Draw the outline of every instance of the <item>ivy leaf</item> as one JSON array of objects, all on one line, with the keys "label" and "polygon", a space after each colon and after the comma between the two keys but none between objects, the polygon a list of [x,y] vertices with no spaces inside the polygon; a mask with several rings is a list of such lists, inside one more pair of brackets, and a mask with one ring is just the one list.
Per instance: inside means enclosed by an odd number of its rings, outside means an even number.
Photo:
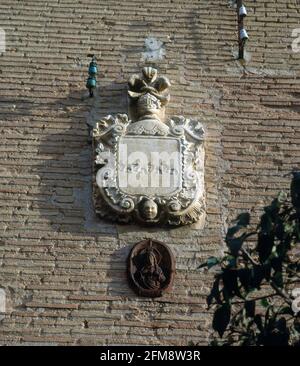
[{"label": "ivy leaf", "polygon": [[228,229],[226,236],[226,239],[230,239],[230,238],[234,237],[234,235],[242,228],[238,225],[237,225],[235,226],[234,226]]},{"label": "ivy leaf", "polygon": [[242,246],[243,242],[244,241],[243,236],[241,236],[237,238],[227,238],[227,245],[229,249],[231,254],[234,256],[238,256],[240,250]]},{"label": "ivy leaf", "polygon": [[275,228],[275,233],[276,237],[280,240],[283,240],[284,236],[284,225],[282,220],[280,220],[277,224]]},{"label": "ivy leaf", "polygon": [[297,171],[293,172],[293,177],[290,188],[292,201],[293,206],[298,210],[300,209],[300,172],[295,172]]},{"label": "ivy leaf", "polygon": [[296,317],[294,320],[294,328],[300,335],[300,321],[299,317]]},{"label": "ivy leaf", "polygon": [[256,249],[259,255],[260,262],[264,263],[268,258],[271,255],[273,246],[274,244],[274,235],[269,235],[264,233],[260,233],[258,236],[258,243]]},{"label": "ivy leaf", "polygon": [[251,274],[251,270],[248,268],[242,268],[237,271],[237,275],[239,279],[241,284],[247,293],[249,291],[250,287]]},{"label": "ivy leaf", "polygon": [[295,229],[295,224],[288,222],[287,221],[284,225],[284,230],[286,234],[293,234],[293,233]]},{"label": "ivy leaf", "polygon": [[271,271],[272,267],[271,267],[270,263],[265,263],[263,266],[264,277],[268,282],[270,279],[271,275]]},{"label": "ivy leaf", "polygon": [[211,305],[213,300],[215,299],[218,304],[222,303],[221,302],[219,287],[220,277],[217,277],[214,282],[212,289],[210,293],[207,297],[207,305],[209,306]]},{"label": "ivy leaf", "polygon": [[262,282],[265,276],[264,271],[262,266],[256,265],[251,269],[251,277],[250,284],[251,288],[259,289]]},{"label": "ivy leaf", "polygon": [[275,273],[272,278],[273,282],[279,287],[282,288],[283,286],[283,276],[282,272],[279,271]]},{"label": "ivy leaf", "polygon": [[228,295],[230,296],[239,295],[239,292],[237,278],[237,271],[228,269],[225,269],[223,272],[222,277],[224,288],[225,288]]},{"label": "ivy leaf", "polygon": [[279,192],[279,193],[277,197],[278,202],[280,203],[284,203],[287,199],[287,193],[283,191]]},{"label": "ivy leaf", "polygon": [[271,259],[271,265],[275,272],[282,272],[282,263],[283,259],[280,257],[275,257]]},{"label": "ivy leaf", "polygon": [[250,301],[246,301],[244,306],[246,314],[246,316],[250,318],[254,318],[255,314],[255,306],[256,304],[254,300],[248,300]]},{"label": "ivy leaf", "polygon": [[249,225],[250,221],[250,215],[247,211],[246,213],[242,213],[238,215],[237,220],[237,224],[243,227],[245,227]]},{"label": "ivy leaf", "polygon": [[263,331],[263,325],[262,316],[260,314],[256,314],[254,318],[254,321],[260,331]]},{"label": "ivy leaf", "polygon": [[260,225],[262,233],[268,235],[271,233],[273,226],[272,220],[269,214],[268,213],[264,213],[266,214],[262,215]]},{"label": "ivy leaf", "polygon": [[283,317],[281,317],[277,322],[277,328],[282,332],[286,332],[287,330],[287,323],[285,318]]},{"label": "ivy leaf", "polygon": [[271,205],[268,206],[264,208],[265,212],[269,215],[271,219],[276,217],[278,215],[280,208],[282,204],[282,202],[277,198],[272,201]]},{"label": "ivy leaf", "polygon": [[268,299],[266,298],[262,299],[261,298],[260,302],[263,307],[266,308],[270,305]]},{"label": "ivy leaf", "polygon": [[295,276],[294,275],[295,273],[300,271],[300,263],[296,262],[292,262],[287,265],[287,272],[289,277]]},{"label": "ivy leaf", "polygon": [[213,329],[218,332],[219,336],[222,337],[230,321],[231,315],[231,307],[228,303],[224,303],[224,304],[217,308],[214,314],[213,323]]},{"label": "ivy leaf", "polygon": [[290,306],[286,306],[282,308],[278,311],[278,314],[283,315],[289,315],[294,316],[294,313],[291,307]]},{"label": "ivy leaf", "polygon": [[300,226],[298,223],[295,227],[295,232],[296,240],[299,241],[300,241]]},{"label": "ivy leaf", "polygon": [[219,259],[215,257],[209,257],[206,262],[202,263],[198,268],[198,269],[206,267],[209,269],[216,265],[220,263]]},{"label": "ivy leaf", "polygon": [[218,264],[219,264],[219,259],[215,257],[211,257],[207,259],[207,265],[208,269],[209,269]]},{"label": "ivy leaf", "polygon": [[232,268],[236,268],[237,262],[237,258],[235,256],[229,255],[223,258],[223,263],[226,267],[226,269]]}]

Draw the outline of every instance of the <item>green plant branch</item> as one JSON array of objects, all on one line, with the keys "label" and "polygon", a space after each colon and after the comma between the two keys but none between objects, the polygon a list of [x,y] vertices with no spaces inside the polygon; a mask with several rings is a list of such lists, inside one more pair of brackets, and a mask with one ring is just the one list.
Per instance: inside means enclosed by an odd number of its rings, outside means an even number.
[{"label": "green plant branch", "polygon": [[300,215],[295,216],[294,210],[300,213],[300,172],[293,172],[290,190],[290,196],[282,192],[265,207],[255,230],[247,233],[250,223],[250,216],[249,212],[240,213],[232,227],[228,229],[225,239],[228,248],[223,257],[218,261],[222,265],[217,279],[216,275],[214,285],[208,297],[208,304],[215,306],[213,324],[213,328],[223,340],[215,339],[217,345],[228,345],[232,344],[245,345],[299,345],[300,324],[295,324],[295,317],[291,308],[293,301],[291,289],[300,283],[299,266],[291,258],[293,254],[293,249],[299,243],[300,223]]},{"label": "green plant branch", "polygon": [[[269,294],[267,295],[261,296],[254,298],[249,298],[245,300],[247,301],[256,301],[264,299],[269,298],[276,296],[278,296],[278,294],[276,293],[271,293],[273,294]],[[244,301],[234,301],[236,302],[231,302],[232,305],[243,304],[246,302]]]},{"label": "green plant branch", "polygon": [[245,248],[241,248],[241,250],[247,257],[253,265],[258,265],[260,264],[256,262],[248,252]]}]

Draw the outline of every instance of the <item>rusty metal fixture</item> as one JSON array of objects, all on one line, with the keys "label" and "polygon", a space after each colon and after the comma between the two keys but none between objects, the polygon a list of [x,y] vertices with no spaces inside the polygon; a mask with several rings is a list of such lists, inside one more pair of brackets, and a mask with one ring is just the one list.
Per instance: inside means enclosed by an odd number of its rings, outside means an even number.
[{"label": "rusty metal fixture", "polygon": [[175,259],[169,247],[163,243],[156,240],[148,239],[135,244],[128,257],[127,269],[128,281],[133,290],[140,296],[155,298],[156,297],[161,297],[165,292],[169,292],[172,288],[175,272]]},{"label": "rusty metal fixture", "polygon": [[94,93],[94,89],[96,88],[97,80],[96,81],[96,76],[98,72],[98,68],[95,55],[88,55],[92,57],[92,59],[89,65],[88,73],[89,75],[86,84],[86,86],[89,91],[89,96],[92,97],[93,97]]}]

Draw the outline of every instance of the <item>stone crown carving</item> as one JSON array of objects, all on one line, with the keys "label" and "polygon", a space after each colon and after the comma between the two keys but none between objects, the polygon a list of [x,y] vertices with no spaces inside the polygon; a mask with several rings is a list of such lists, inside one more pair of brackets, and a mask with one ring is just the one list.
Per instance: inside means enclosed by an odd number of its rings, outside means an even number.
[{"label": "stone crown carving", "polygon": [[164,119],[165,106],[169,103],[170,97],[168,90],[171,85],[169,81],[166,77],[157,77],[157,70],[151,67],[146,67],[142,69],[142,76],[134,75],[129,79],[128,86],[129,90],[128,90],[130,114],[131,119],[133,122],[140,121],[147,117],[155,118],[161,121]]}]

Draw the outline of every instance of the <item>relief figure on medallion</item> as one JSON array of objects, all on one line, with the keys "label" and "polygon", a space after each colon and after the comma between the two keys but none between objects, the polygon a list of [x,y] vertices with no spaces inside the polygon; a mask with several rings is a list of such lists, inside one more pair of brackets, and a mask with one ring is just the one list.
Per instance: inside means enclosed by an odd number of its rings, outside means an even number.
[{"label": "relief figure on medallion", "polygon": [[155,253],[154,248],[150,245],[142,254],[143,260],[142,258],[143,265],[140,270],[136,272],[136,280],[143,288],[148,289],[158,289],[162,286],[166,279],[165,275],[159,265],[161,258],[157,258],[159,253]]},{"label": "relief figure on medallion", "polygon": [[139,295],[153,298],[162,296],[163,294],[172,290],[175,272],[175,259],[172,252],[168,246],[156,240],[146,239],[133,246],[127,260],[127,272],[129,283],[134,291]]}]

